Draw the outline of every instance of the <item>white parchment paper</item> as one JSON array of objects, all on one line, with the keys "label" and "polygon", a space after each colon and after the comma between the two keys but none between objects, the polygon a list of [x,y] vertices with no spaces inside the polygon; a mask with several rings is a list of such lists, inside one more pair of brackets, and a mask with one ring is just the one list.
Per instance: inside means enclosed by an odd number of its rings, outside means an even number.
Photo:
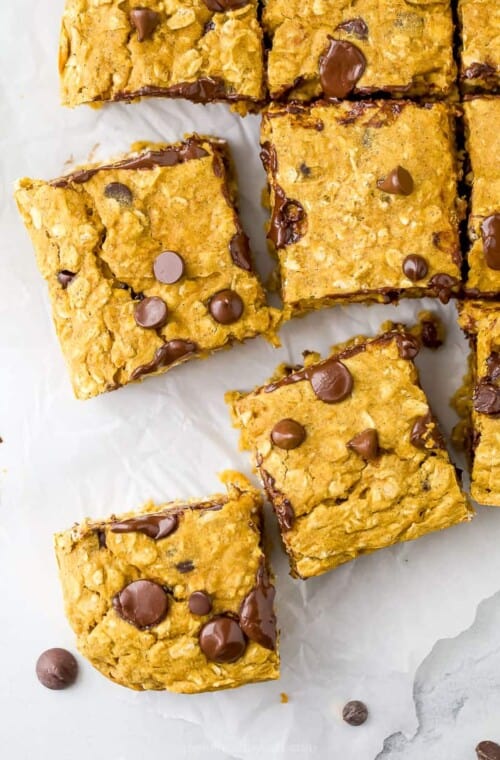
[{"label": "white parchment paper", "polygon": [[[251,474],[247,454],[237,452],[237,433],[231,427],[222,396],[227,389],[249,388],[265,379],[280,361],[299,361],[304,348],[326,352],[331,344],[360,332],[374,334],[384,319],[412,320],[424,306],[438,312],[449,326],[446,346],[436,354],[425,350],[419,358],[423,384],[447,433],[456,419],[447,404],[465,369],[466,344],[455,324],[454,306],[409,301],[398,307],[347,307],[328,310],[288,324],[282,331],[283,348],[274,350],[260,338],[203,362],[191,362],[168,374],[87,402],[74,401],[51,321],[45,286],[36,269],[33,253],[11,198],[14,179],[26,175],[51,179],[78,162],[111,157],[127,148],[133,140],[174,140],[193,130],[229,139],[240,176],[242,215],[262,272],[269,271],[259,197],[265,179],[258,157],[258,118],[234,116],[224,107],[160,101],[69,111],[59,107],[56,63],[58,27],[63,1],[2,0],[0,11],[0,222],[1,226],[0,281],[0,490],[0,752],[5,758],[113,759],[138,757],[272,759],[303,758],[373,760],[387,743],[381,757],[466,760],[473,757],[474,743],[499,731],[498,710],[468,710],[459,727],[464,739],[449,752],[457,721],[430,722],[429,737],[421,748],[421,706],[413,694],[421,678],[437,678],[433,659],[415,674],[438,640],[454,637],[473,623],[478,603],[500,589],[500,513],[483,508],[474,522],[366,557],[307,583],[292,580],[277,540],[274,547],[282,644],[282,680],[209,695],[135,694],[108,682],[82,661],[79,683],[66,692],[49,693],[36,682],[33,665],[40,651],[53,645],[74,648],[73,636],[64,618],[52,547],[52,534],[89,515],[98,517],[142,505],[145,500],[204,496],[219,489],[216,473],[229,467]],[[356,730],[342,723],[340,712],[345,700],[360,698],[370,707],[370,720]],[[495,625],[482,637],[466,637],[463,651],[453,659],[446,673],[464,659],[471,663],[481,648],[494,649]],[[458,689],[465,702],[472,694],[475,669]],[[498,700],[498,678],[491,672],[489,698]],[[280,703],[280,691],[288,693],[289,703]]]}]

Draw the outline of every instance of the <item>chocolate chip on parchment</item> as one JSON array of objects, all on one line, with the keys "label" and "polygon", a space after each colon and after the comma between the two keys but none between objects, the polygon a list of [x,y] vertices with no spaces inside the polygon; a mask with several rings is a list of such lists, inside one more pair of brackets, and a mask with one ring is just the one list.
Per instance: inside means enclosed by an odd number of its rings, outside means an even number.
[{"label": "chocolate chip on parchment", "polygon": [[296,448],[302,444],[306,437],[306,432],[304,427],[298,422],[289,418],[285,418],[275,424],[271,432],[271,438],[273,443],[278,447],[285,450],[291,450]]},{"label": "chocolate chip on parchment", "polygon": [[116,612],[122,619],[140,629],[151,627],[161,622],[167,614],[169,605],[168,597],[163,587],[154,581],[146,580],[138,580],[132,582],[123,588],[113,599],[113,606]]},{"label": "chocolate chip on parchment", "polygon": [[210,313],[216,322],[224,325],[228,325],[237,321],[241,316],[244,309],[244,305],[240,296],[234,291],[230,289],[226,289],[217,293],[210,299],[209,308]]},{"label": "chocolate chip on parchment", "polygon": [[371,461],[377,458],[379,451],[378,432],[374,429],[367,429],[355,435],[346,445],[363,459],[367,461]]},{"label": "chocolate chip on parchment", "polygon": [[353,386],[353,379],[351,374],[345,365],[340,361],[334,358],[332,358],[319,365],[307,369],[306,375],[317,398],[326,403],[333,403],[340,402],[351,393]]},{"label": "chocolate chip on parchment", "polygon": [[57,275],[57,279],[63,290],[65,290],[72,281],[76,277],[75,273],[68,270],[61,270]]},{"label": "chocolate chip on parchment", "polygon": [[111,531],[115,533],[120,533],[139,532],[154,540],[158,540],[168,536],[177,530],[178,524],[178,516],[175,514],[151,514],[122,521],[111,523]]},{"label": "chocolate chip on parchment", "polygon": [[386,193],[408,196],[414,191],[414,182],[411,174],[404,168],[399,165],[386,175],[386,177],[377,181],[377,188]]},{"label": "chocolate chip on parchment", "polygon": [[185,269],[184,260],[177,252],[171,251],[164,251],[157,256],[153,264],[153,269],[155,277],[159,282],[166,284],[173,284],[182,278]]},{"label": "chocolate chip on parchment", "polygon": [[483,250],[488,267],[494,270],[500,270],[500,213],[496,213],[484,219],[481,225],[481,229],[483,245]]},{"label": "chocolate chip on parchment", "polygon": [[343,720],[351,726],[359,726],[365,723],[368,717],[368,710],[366,706],[363,702],[356,700],[351,700],[344,707],[342,713]]},{"label": "chocolate chip on parchment", "polygon": [[164,301],[158,297],[155,296],[151,297],[147,297],[136,304],[134,311],[135,322],[142,328],[157,329],[163,327],[166,323],[168,316],[168,310]]},{"label": "chocolate chip on parchment", "polygon": [[160,14],[149,8],[137,7],[130,10],[130,19],[132,26],[137,30],[137,38],[140,43],[151,37],[160,22]]},{"label": "chocolate chip on parchment", "polygon": [[129,187],[122,183],[118,182],[112,182],[105,186],[104,193],[105,197],[115,200],[122,206],[130,206],[133,201],[133,195]]},{"label": "chocolate chip on parchment", "polygon": [[209,614],[212,609],[212,600],[210,595],[203,591],[195,591],[191,593],[188,602],[188,606],[191,613],[195,615],[202,616]]},{"label": "chocolate chip on parchment", "polygon": [[75,682],[78,672],[78,664],[74,656],[68,650],[61,648],[52,648],[43,652],[38,659],[36,665],[36,674],[38,679],[43,686],[52,690],[61,690],[70,686]]},{"label": "chocolate chip on parchment", "polygon": [[234,619],[227,616],[219,616],[206,623],[202,628],[199,635],[199,639],[200,647],[208,660],[221,663],[229,663],[234,662],[240,658],[244,653],[247,644],[245,636],[239,625]]},{"label": "chocolate chip on parchment", "polygon": [[423,257],[416,254],[410,254],[404,259],[402,267],[405,276],[413,282],[416,282],[425,278],[428,272],[428,266],[426,261]]},{"label": "chocolate chip on parchment", "polygon": [[329,46],[325,53],[320,56],[319,63],[320,82],[324,95],[328,98],[344,98],[351,93],[357,83],[364,73],[366,66],[366,59],[361,50],[350,42],[337,40],[329,37]]},{"label": "chocolate chip on parchment", "polygon": [[428,348],[435,349],[440,347],[443,342],[439,335],[437,324],[434,321],[426,320],[421,323],[421,339],[424,346]]},{"label": "chocolate chip on parchment", "polygon": [[478,744],[476,748],[477,760],[500,760],[500,745],[495,742],[491,741],[483,741]]}]

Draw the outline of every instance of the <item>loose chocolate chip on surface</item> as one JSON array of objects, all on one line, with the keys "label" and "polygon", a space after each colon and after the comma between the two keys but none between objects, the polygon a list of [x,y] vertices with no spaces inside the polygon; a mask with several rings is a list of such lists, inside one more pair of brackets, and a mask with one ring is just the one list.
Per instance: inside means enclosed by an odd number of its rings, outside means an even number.
[{"label": "loose chocolate chip on surface", "polygon": [[415,254],[411,254],[404,259],[402,268],[405,276],[413,282],[423,279],[428,274],[428,268],[426,260],[421,256]]},{"label": "loose chocolate chip on surface", "polygon": [[305,429],[301,424],[294,420],[286,417],[275,424],[271,432],[271,438],[273,443],[280,448],[286,450],[291,450],[296,448],[302,444],[306,437],[306,433]]},{"label": "loose chocolate chip on surface", "polygon": [[138,325],[144,328],[157,329],[163,327],[167,321],[168,313],[167,307],[164,301],[158,297],[154,296],[152,297],[147,297],[142,300],[135,306],[134,313],[135,320]]},{"label": "loose chocolate chip on surface", "polygon": [[494,270],[500,270],[500,213],[496,213],[484,219],[481,225],[481,229],[483,244],[483,250],[488,267]]},{"label": "loose chocolate chip on surface", "polygon": [[212,609],[212,600],[209,594],[203,591],[195,591],[189,596],[188,605],[189,609],[192,614],[201,616],[209,614]]},{"label": "loose chocolate chip on surface", "polygon": [[193,571],[195,566],[192,560],[185,560],[176,564],[176,568],[180,573],[184,574]]},{"label": "loose chocolate chip on surface", "polygon": [[142,7],[137,7],[130,10],[130,19],[131,23],[135,28],[137,32],[137,38],[140,43],[152,36],[160,21],[160,15],[151,9]]},{"label": "loose chocolate chip on surface", "polygon": [[428,348],[435,349],[440,347],[443,342],[439,336],[438,328],[435,322],[431,321],[423,321],[421,327],[421,337],[423,345]]},{"label": "loose chocolate chip on surface", "polygon": [[367,429],[355,435],[346,445],[349,448],[356,452],[360,457],[367,461],[371,461],[377,458],[379,451],[378,434],[375,429]]},{"label": "loose chocolate chip on surface", "polygon": [[351,393],[353,386],[353,379],[351,374],[345,365],[335,358],[331,358],[323,363],[307,370],[306,375],[310,382],[313,390],[318,399],[327,403],[333,403],[340,402]]},{"label": "loose chocolate chip on surface", "polygon": [[270,582],[264,562],[262,560],[257,575],[257,585],[247,594],[240,608],[240,626],[246,636],[267,649],[274,650],[276,646],[276,619],[273,608],[275,593],[275,588]]},{"label": "loose chocolate chip on surface", "polygon": [[235,234],[230,241],[229,247],[232,260],[235,265],[247,271],[252,271],[252,263],[248,238],[245,233],[241,231]]},{"label": "loose chocolate chip on surface", "polygon": [[352,19],[347,20],[339,24],[336,28],[336,30],[341,30],[356,37],[361,40],[366,40],[368,37],[368,26],[362,17],[357,17]]},{"label": "loose chocolate chip on surface", "polygon": [[347,702],[343,709],[342,716],[345,722],[352,726],[359,726],[365,723],[368,717],[368,710],[366,706],[362,701],[355,700]]},{"label": "loose chocolate chip on surface", "polygon": [[184,273],[185,267],[183,258],[177,253],[173,251],[164,251],[157,256],[153,264],[154,275],[159,282],[167,284],[172,284],[180,280]]},{"label": "loose chocolate chip on surface", "polygon": [[495,385],[484,380],[480,380],[476,386],[473,395],[473,406],[476,412],[488,415],[495,415],[500,414],[500,388]]},{"label": "loose chocolate chip on surface", "polygon": [[320,57],[319,62],[320,83],[324,94],[327,98],[344,98],[352,91],[366,69],[366,59],[361,50],[350,42],[337,40],[329,37],[329,46],[326,52]]},{"label": "loose chocolate chip on surface", "polygon": [[234,662],[242,656],[246,648],[246,639],[238,623],[232,618],[225,616],[220,616],[206,623],[202,628],[199,635],[199,639],[200,647],[208,660],[221,663],[229,663]]},{"label": "loose chocolate chip on surface", "polygon": [[205,4],[210,11],[217,12],[226,12],[234,10],[243,7],[248,4],[250,0],[204,0]]},{"label": "loose chocolate chip on surface", "polygon": [[54,690],[61,690],[70,686],[75,682],[78,672],[78,664],[74,656],[68,651],[62,648],[51,648],[42,653],[38,659],[36,665],[36,674],[41,684],[47,688]]},{"label": "loose chocolate chip on surface", "polygon": [[492,380],[496,380],[500,378],[500,353],[494,350],[487,359],[486,362],[488,370],[488,377],[492,379]]},{"label": "loose chocolate chip on surface", "polygon": [[111,525],[111,531],[115,533],[119,533],[140,532],[152,539],[157,540],[164,538],[176,531],[178,526],[178,516],[175,514],[152,514],[113,523]]},{"label": "loose chocolate chip on surface", "polygon": [[237,321],[241,316],[243,312],[244,306],[242,299],[235,291],[227,289],[215,294],[211,299],[209,303],[209,309],[210,313],[216,322],[224,325],[228,325]]},{"label": "loose chocolate chip on surface", "polygon": [[410,173],[405,169],[399,165],[389,172],[384,179],[377,180],[377,187],[384,192],[391,194],[394,194],[408,196],[414,191],[414,182]]},{"label": "loose chocolate chip on surface", "polygon": [[57,280],[64,290],[68,287],[68,285],[72,282],[76,275],[72,272],[68,270],[61,270],[57,275]]},{"label": "loose chocolate chip on surface", "polygon": [[168,612],[169,602],[168,597],[162,586],[155,582],[148,580],[136,580],[124,587],[113,599],[113,606],[117,614],[124,620],[140,629],[151,627],[162,621]]},{"label": "loose chocolate chip on surface", "polygon": [[105,186],[104,193],[105,197],[115,200],[122,206],[131,206],[133,199],[133,195],[131,190],[125,185],[119,182],[112,182]]},{"label": "loose chocolate chip on surface", "polygon": [[476,748],[477,760],[500,760],[500,745],[495,742],[491,741],[483,741],[478,744]]},{"label": "loose chocolate chip on surface", "polygon": [[415,358],[420,349],[420,342],[416,337],[408,333],[402,333],[396,336],[396,342],[398,346],[399,353],[401,358],[409,360]]}]

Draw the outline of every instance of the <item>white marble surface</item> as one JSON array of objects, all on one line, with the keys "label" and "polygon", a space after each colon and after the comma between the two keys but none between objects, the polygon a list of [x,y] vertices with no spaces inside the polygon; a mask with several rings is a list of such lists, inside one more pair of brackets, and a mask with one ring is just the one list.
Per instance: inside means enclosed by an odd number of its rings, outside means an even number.
[{"label": "white marble surface", "polygon": [[[0,328],[0,501],[0,744],[2,757],[18,759],[129,760],[149,755],[177,760],[245,760],[307,758],[318,760],[473,760],[475,744],[483,738],[500,739],[500,511],[481,508],[474,523],[372,555],[305,584],[290,579],[277,541],[274,549],[282,639],[283,676],[280,682],[246,687],[233,692],[190,697],[167,694],[134,694],[107,682],[80,659],[81,676],[73,689],[58,693],[45,691],[34,678],[34,664],[40,651],[54,645],[74,649],[73,636],[64,619],[50,535],[88,514],[97,516],[141,504],[145,499],[202,495],[218,488],[215,472],[231,466],[249,472],[247,455],[238,452],[222,397],[225,389],[250,386],[266,377],[280,360],[297,360],[305,347],[325,351],[333,342],[360,331],[373,333],[385,318],[412,319],[423,305],[409,302],[398,307],[340,308],[307,317],[284,328],[282,349],[276,351],[259,340],[199,363],[193,362],[163,377],[87,402],[74,401],[53,331],[44,284],[36,270],[33,254],[11,199],[12,182],[23,174],[49,178],[60,173],[66,160],[85,161],[90,154],[103,158],[125,149],[135,139],[172,139],[192,129],[226,136],[234,149],[241,178],[244,217],[263,271],[267,267],[259,195],[264,178],[257,156],[258,119],[241,120],[221,106],[202,108],[179,103],[147,102],[138,105],[68,111],[58,106],[56,59],[57,32],[62,0],[45,4],[27,0],[0,6],[0,181],[1,271]],[[454,323],[454,307],[434,306],[449,324],[447,346],[435,355],[425,351],[419,359],[423,383],[447,432],[455,419],[447,403],[464,370],[466,346]],[[339,710],[348,698],[363,699],[370,707],[370,720],[357,730],[342,723]],[[280,691],[289,693],[289,704],[280,704]]]}]

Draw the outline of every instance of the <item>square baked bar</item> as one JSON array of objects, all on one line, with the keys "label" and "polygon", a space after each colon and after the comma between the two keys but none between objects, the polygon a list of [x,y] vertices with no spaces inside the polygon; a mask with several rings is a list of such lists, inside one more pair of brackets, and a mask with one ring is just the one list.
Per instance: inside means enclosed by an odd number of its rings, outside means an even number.
[{"label": "square baked bar", "polygon": [[442,102],[422,106],[406,101],[384,101],[345,102],[333,105],[319,104],[310,107],[273,105],[264,116],[261,135],[262,157],[267,172],[270,191],[271,218],[268,238],[278,257],[283,302],[294,310],[300,311],[344,301],[390,301],[402,296],[435,295],[445,301],[459,288],[461,259],[458,226],[465,210],[457,194],[458,167],[454,139],[454,110]]},{"label": "square baked bar", "polygon": [[467,148],[470,161],[470,172],[467,178],[471,186],[471,210],[468,221],[468,229],[471,245],[468,254],[469,271],[466,286],[469,295],[500,298],[500,97],[480,97],[471,99],[464,104]]},{"label": "square baked bar", "polygon": [[327,98],[343,98],[353,95],[370,95],[383,92],[396,96],[445,96],[453,90],[456,69],[453,59],[453,26],[449,0],[436,0],[430,9],[428,2],[408,2],[404,0],[264,0],[263,27],[269,41],[267,74],[271,99],[309,100],[322,95]]},{"label": "square baked bar", "polygon": [[417,371],[412,360],[419,348],[419,340],[399,329],[393,329],[373,339],[360,338],[335,350],[327,360],[320,361],[317,354],[306,354],[304,367],[281,367],[269,383],[249,393],[229,393],[227,398],[235,425],[241,429],[241,447],[250,450],[278,520],[284,545],[289,556],[293,576],[304,578],[318,575],[358,556],[468,520],[472,515],[425,395],[419,384]]},{"label": "square baked bar", "polygon": [[459,17],[462,38],[461,43],[461,57],[460,78],[462,86],[465,91],[492,91],[500,88],[500,3],[496,0],[459,0]]},{"label": "square baked bar", "polygon": [[67,616],[76,634],[79,650],[101,673],[117,683],[136,690],[166,689],[176,692],[193,693],[233,687],[252,682],[279,678],[276,623],[273,607],[275,593],[261,546],[262,498],[245,477],[233,472],[225,472],[222,477],[228,492],[205,501],[175,502],[163,505],[147,504],[142,511],[100,521],[87,521],[55,536],[55,544]]},{"label": "square baked bar", "polygon": [[239,105],[242,111],[253,108],[264,98],[262,32],[257,19],[257,0],[144,0],[138,5],[120,0],[97,2],[93,0],[67,0],[62,23],[59,60],[62,102],[68,106],[106,101],[130,100],[145,96],[157,96],[189,99],[195,102],[226,101]]},{"label": "square baked bar", "polygon": [[171,146],[154,146],[111,164],[91,166],[50,182],[28,179],[19,180],[16,193],[17,203],[36,250],[39,267],[48,284],[56,330],[69,368],[76,397],[84,399],[166,369],[193,356],[206,356],[212,351],[263,333],[272,338],[278,312],[267,308],[263,289],[253,270],[247,239],[242,230],[235,207],[236,189],[225,141],[194,136]]},{"label": "square baked bar", "polygon": [[471,470],[471,496],[481,504],[500,507],[500,303],[465,301],[460,308],[460,324],[468,337],[471,346],[470,371],[464,386],[460,391],[458,397],[461,401],[458,410],[464,421],[457,427],[455,438],[465,449],[468,456]]}]

